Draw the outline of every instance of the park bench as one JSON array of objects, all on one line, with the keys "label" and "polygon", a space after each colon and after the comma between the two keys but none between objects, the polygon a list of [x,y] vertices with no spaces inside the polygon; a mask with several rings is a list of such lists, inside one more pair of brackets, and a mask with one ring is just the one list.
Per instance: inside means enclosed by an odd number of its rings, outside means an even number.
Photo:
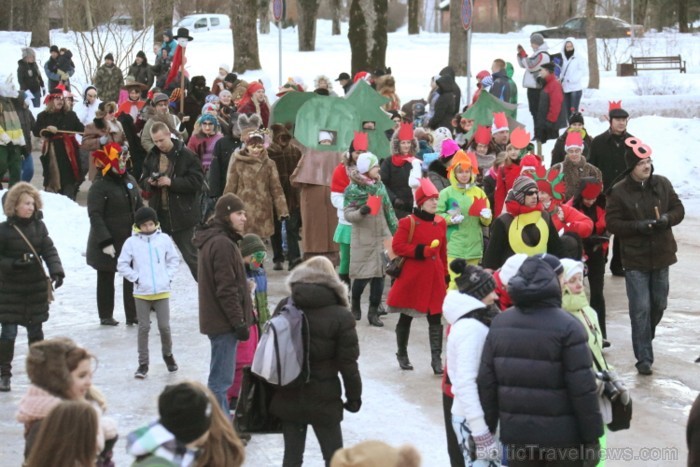
[{"label": "park bench", "polygon": [[632,57],[632,63],[634,70],[634,75],[637,75],[638,71],[649,70],[678,70],[682,73],[686,73],[686,63],[679,54],[678,56],[639,57]]}]

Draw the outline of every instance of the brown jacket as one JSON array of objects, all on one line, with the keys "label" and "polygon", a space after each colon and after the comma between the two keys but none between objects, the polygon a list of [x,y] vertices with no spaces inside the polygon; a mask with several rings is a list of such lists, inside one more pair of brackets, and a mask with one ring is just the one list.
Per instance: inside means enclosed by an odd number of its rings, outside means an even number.
[{"label": "brown jacket", "polygon": [[252,299],[248,289],[244,263],[237,242],[241,239],[240,235],[232,231],[231,227],[219,219],[213,219],[197,230],[192,243],[198,248],[198,279],[200,332],[209,336],[231,332],[242,324],[249,326],[254,323]]},{"label": "brown jacket", "polygon": [[289,142],[292,136],[283,125],[277,124],[273,126],[274,135],[272,144],[267,149],[269,158],[275,162],[281,184],[285,197],[289,212],[299,209],[299,187],[292,186],[291,180],[291,176],[297,167],[302,156],[301,151],[294,145]]},{"label": "brown jacket", "polygon": [[229,162],[227,181],[224,193],[233,193],[243,201],[246,207],[246,233],[254,233],[264,239],[273,236],[275,215],[280,218],[289,216],[287,205],[275,163],[269,158],[266,149],[257,158],[249,155],[244,147],[236,151]]}]

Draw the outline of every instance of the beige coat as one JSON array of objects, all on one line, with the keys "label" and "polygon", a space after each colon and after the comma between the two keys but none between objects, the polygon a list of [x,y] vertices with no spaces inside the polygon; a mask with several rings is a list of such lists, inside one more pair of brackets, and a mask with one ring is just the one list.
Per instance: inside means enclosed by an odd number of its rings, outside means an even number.
[{"label": "beige coat", "polygon": [[262,238],[267,238],[273,235],[275,214],[278,219],[289,216],[288,210],[275,163],[269,157],[265,149],[258,158],[248,155],[246,149],[237,149],[231,159],[229,165],[226,185],[223,193],[234,193],[245,203],[246,217],[245,233],[255,233]]},{"label": "beige coat", "polygon": [[358,206],[349,205],[344,208],[345,219],[352,224],[349,276],[353,279],[364,279],[385,276],[385,263],[382,255],[384,247],[383,238],[392,237],[381,206],[377,215],[361,215]]}]

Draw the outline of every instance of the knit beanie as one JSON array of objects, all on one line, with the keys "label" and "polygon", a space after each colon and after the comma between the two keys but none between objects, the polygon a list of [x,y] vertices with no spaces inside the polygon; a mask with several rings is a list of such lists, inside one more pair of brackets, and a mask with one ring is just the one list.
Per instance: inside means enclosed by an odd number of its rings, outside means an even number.
[{"label": "knit beanie", "polygon": [[360,174],[365,174],[369,172],[371,168],[379,164],[378,158],[370,152],[365,152],[360,155],[357,160],[356,166]]},{"label": "knit beanie", "polygon": [[579,112],[575,112],[570,116],[568,121],[569,125],[576,123],[584,124],[584,119],[583,115]]},{"label": "knit beanie", "polygon": [[152,221],[156,224],[158,224],[158,219],[157,214],[155,210],[147,206],[143,206],[137,210],[134,216],[134,224],[139,227],[148,221]]},{"label": "knit beanie", "polygon": [[535,45],[540,46],[544,44],[544,39],[543,35],[538,33],[535,33],[531,35],[530,40],[531,44]]},{"label": "knit beanie", "polygon": [[480,300],[487,296],[496,289],[496,282],[492,275],[481,267],[468,264],[464,259],[459,258],[454,260],[450,263],[450,269],[457,274],[459,274],[455,281],[460,293],[468,295]]},{"label": "knit beanie", "polygon": [[104,58],[105,61],[108,60],[114,61],[114,57],[112,53],[110,52],[111,53],[107,53]]},{"label": "knit beanie", "polygon": [[35,52],[32,48],[28,47],[21,49],[22,53],[22,58],[25,58],[31,56],[31,57],[35,57]]},{"label": "knit beanie", "polygon": [[50,53],[54,53],[54,52],[58,54],[59,53],[59,49],[56,45],[52,45],[51,47],[50,45]]},{"label": "knit beanie", "polygon": [[166,386],[158,400],[160,423],[181,442],[186,444],[196,440],[209,430],[211,423],[211,408],[207,394],[188,383],[181,383]]},{"label": "knit beanie", "polygon": [[584,264],[580,261],[568,258],[564,258],[560,260],[560,262],[563,268],[564,279],[567,281],[572,278],[575,274],[580,273],[583,275],[584,271]]},{"label": "knit beanie", "polygon": [[525,176],[519,176],[515,181],[512,188],[510,192],[511,197],[520,204],[523,205],[525,201],[525,193],[531,189],[538,190],[537,184],[532,178]]},{"label": "knit beanie", "polygon": [[226,63],[222,63],[219,65],[219,69],[223,69],[227,74],[227,76],[230,72],[230,66]]},{"label": "knit beanie", "polygon": [[547,253],[538,254],[533,256],[547,263],[552,269],[557,276],[564,272],[564,268],[560,260],[555,256],[551,254]]},{"label": "knit beanie", "polygon": [[520,267],[528,256],[524,253],[517,253],[512,256],[508,258],[501,268],[499,270],[501,280],[504,285],[508,285],[510,279],[516,275]]},{"label": "knit beanie", "polygon": [[240,250],[243,257],[248,256],[261,251],[266,251],[266,248],[263,242],[259,236],[255,234],[245,234],[239,243]]},{"label": "knit beanie", "polygon": [[232,193],[227,193],[220,197],[215,206],[215,218],[221,220],[227,220],[229,215],[232,213],[245,210],[245,205],[241,199]]}]

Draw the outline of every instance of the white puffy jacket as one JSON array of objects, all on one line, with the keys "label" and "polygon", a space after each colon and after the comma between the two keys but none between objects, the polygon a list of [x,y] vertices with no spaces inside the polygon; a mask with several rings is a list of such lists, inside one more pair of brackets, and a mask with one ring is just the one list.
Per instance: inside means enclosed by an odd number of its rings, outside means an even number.
[{"label": "white puffy jacket", "polygon": [[529,56],[525,57],[517,56],[517,60],[520,67],[525,69],[523,77],[523,87],[536,89],[538,88],[537,79],[541,65],[551,62],[547,43],[544,43],[535,51]]},{"label": "white puffy jacket", "polygon": [[145,235],[136,229],[123,245],[117,264],[117,271],[129,281],[134,283],[133,295],[155,295],[171,291],[170,285],[178,269],[180,257],[171,238],[159,229],[151,235]]},{"label": "white puffy jacket", "polygon": [[[563,42],[561,55],[562,57],[562,63],[560,79],[564,93],[568,93],[582,90],[583,88],[582,81],[587,72],[586,71],[586,58],[585,58],[578,54],[574,38],[570,37]],[[567,42],[571,42],[575,48],[572,57],[567,59],[565,52],[565,46]]]},{"label": "white puffy jacket", "polygon": [[456,416],[465,417],[468,425],[472,433],[485,433],[488,429],[478,394],[477,378],[480,365],[482,352],[489,328],[478,320],[469,318],[458,319],[473,310],[485,307],[484,303],[471,296],[453,290],[448,292],[443,304],[443,316],[452,325],[448,337],[446,358],[448,375],[451,382],[454,400],[451,412]]}]

